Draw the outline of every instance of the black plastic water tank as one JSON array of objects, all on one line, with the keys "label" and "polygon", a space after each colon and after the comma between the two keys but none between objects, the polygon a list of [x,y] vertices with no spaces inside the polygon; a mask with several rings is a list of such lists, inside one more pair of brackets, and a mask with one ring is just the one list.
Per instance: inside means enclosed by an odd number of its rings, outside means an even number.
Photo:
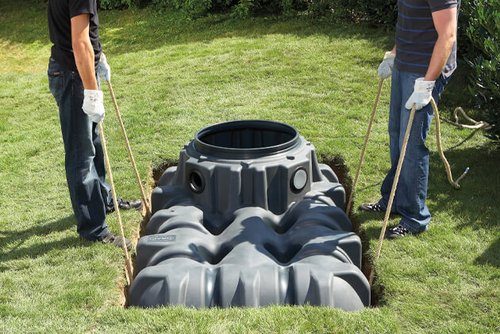
[{"label": "black plastic water tank", "polygon": [[352,225],[344,211],[345,192],[331,168],[317,162],[314,147],[288,125],[269,121],[236,121],[214,125],[199,131],[194,138],[181,152],[178,166],[167,169],[160,179],[152,194],[153,215],[147,225],[146,234],[138,242],[136,265],[137,275],[129,291],[129,304],[144,307],[167,305],[181,305],[197,307],[263,306],[277,304],[302,305],[306,304],[338,307],[347,310],[357,310],[370,305],[370,286],[360,270],[362,252],[360,238],[352,232]]}]

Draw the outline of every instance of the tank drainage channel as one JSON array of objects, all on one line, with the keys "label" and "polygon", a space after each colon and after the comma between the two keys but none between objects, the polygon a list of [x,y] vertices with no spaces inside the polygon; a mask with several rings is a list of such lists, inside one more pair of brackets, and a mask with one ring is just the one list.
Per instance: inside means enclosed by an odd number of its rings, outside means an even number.
[{"label": "tank drainage channel", "polygon": [[280,304],[329,306],[349,310],[358,310],[370,305],[370,287],[362,270],[362,244],[345,212],[345,190],[334,171],[328,165],[318,163],[313,145],[305,140],[295,129],[285,124],[268,121],[238,121],[218,124],[201,130],[181,151],[178,165],[167,168],[159,179],[151,197],[153,215],[145,227],[137,246],[136,269],[137,274],[128,292],[129,306],[150,307],[169,305],[182,305],[195,308],[244,306],[255,307]]}]

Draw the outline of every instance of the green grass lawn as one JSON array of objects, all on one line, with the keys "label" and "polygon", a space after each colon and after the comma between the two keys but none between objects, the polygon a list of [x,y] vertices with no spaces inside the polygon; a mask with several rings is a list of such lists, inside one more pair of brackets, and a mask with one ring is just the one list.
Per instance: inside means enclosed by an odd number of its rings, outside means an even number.
[{"label": "green grass lawn", "polygon": [[[22,3],[0,0],[0,333],[107,332],[111,333],[170,332],[232,333],[237,332],[323,333],[392,332],[471,333],[500,331],[500,237],[500,200],[499,151],[480,134],[465,140],[471,132],[443,125],[443,142],[456,176],[468,165],[472,169],[458,192],[449,186],[436,150],[433,127],[428,141],[432,154],[428,204],[434,217],[431,229],[423,235],[384,243],[381,259],[376,263],[381,300],[379,306],[353,313],[325,308],[303,307],[282,307],[197,310],[176,307],[148,310],[123,308],[124,261],[120,249],[82,241],[77,236],[64,175],[63,148],[56,105],[48,89],[46,66],[50,51],[44,2],[27,0]],[[355,170],[377,86],[376,69],[384,51],[391,46],[393,33],[351,24],[292,19],[261,18],[233,21],[222,15],[192,21],[178,20],[177,15],[146,10],[101,12],[101,41],[113,71],[114,88],[144,182],[148,183],[147,173],[163,161],[176,159],[180,149],[202,127],[221,121],[240,119],[271,119],[294,125],[324,156],[342,155],[351,171]],[[377,199],[380,183],[389,166],[387,115],[390,83],[386,81],[371,142],[358,188],[356,203]],[[107,112],[105,126],[117,190],[124,198],[140,197],[109,98],[105,91]],[[383,215],[370,216],[356,212],[354,220],[361,223],[370,246],[368,255],[373,256]],[[124,212],[128,236],[136,234],[141,218],[137,212]],[[107,221],[117,233],[116,216],[111,215]],[[460,83],[454,83],[455,94],[466,88]]]}]

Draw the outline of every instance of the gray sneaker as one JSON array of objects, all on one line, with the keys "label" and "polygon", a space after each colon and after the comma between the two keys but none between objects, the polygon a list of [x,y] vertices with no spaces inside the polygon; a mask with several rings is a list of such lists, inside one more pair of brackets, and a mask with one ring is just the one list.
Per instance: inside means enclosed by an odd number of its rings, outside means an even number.
[{"label": "gray sneaker", "polygon": [[[387,209],[377,202],[378,203],[363,203],[359,206],[359,210],[367,212],[373,212],[377,213],[381,212],[385,213],[386,210]],[[399,215],[399,214],[396,210],[395,212],[394,205],[391,211],[391,215]]]},{"label": "gray sneaker", "polygon": [[127,239],[120,236],[116,236],[111,233],[106,234],[103,238],[99,241],[106,244],[111,244],[118,247],[123,248],[124,243],[125,245],[129,251],[132,249],[132,245],[131,241]]},{"label": "gray sneaker", "polygon": [[372,212],[385,212],[385,208],[383,208],[380,204],[376,203],[364,203],[360,205],[359,208],[361,211]]},{"label": "gray sneaker", "polygon": [[396,226],[388,229],[385,234],[385,238],[390,239],[394,239],[406,236],[407,235],[417,235],[429,230],[430,225],[426,225],[425,229],[423,231],[417,232],[412,232],[400,224]]},{"label": "gray sneaker", "polygon": [[[142,201],[140,200],[125,200],[122,198],[118,198],[117,202],[120,209],[121,210],[127,210],[131,209],[142,210]],[[106,205],[106,214],[108,214],[114,212],[115,210],[113,203],[109,204],[111,205]]]},{"label": "gray sneaker", "polygon": [[407,234],[411,234],[409,230],[401,225],[402,224],[398,224],[397,226],[388,229],[385,234],[385,238],[390,239],[394,239],[406,236]]}]

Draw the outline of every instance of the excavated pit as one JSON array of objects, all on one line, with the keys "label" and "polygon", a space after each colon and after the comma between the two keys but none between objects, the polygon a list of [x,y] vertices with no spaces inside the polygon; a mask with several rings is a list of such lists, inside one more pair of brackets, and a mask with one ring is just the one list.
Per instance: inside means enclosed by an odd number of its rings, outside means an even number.
[{"label": "excavated pit", "polygon": [[137,247],[136,276],[129,290],[128,301],[129,306],[152,307],[167,305],[182,305],[195,308],[246,306],[254,307],[281,304],[330,306],[348,310],[358,310],[370,305],[371,295],[370,287],[362,269],[362,243],[345,212],[345,190],[334,171],[326,164],[318,163],[313,145],[305,140],[295,129],[285,124],[267,121],[237,121],[219,124],[203,129],[181,151],[178,165],[168,167],[159,178],[152,194],[152,216],[145,226]]}]

